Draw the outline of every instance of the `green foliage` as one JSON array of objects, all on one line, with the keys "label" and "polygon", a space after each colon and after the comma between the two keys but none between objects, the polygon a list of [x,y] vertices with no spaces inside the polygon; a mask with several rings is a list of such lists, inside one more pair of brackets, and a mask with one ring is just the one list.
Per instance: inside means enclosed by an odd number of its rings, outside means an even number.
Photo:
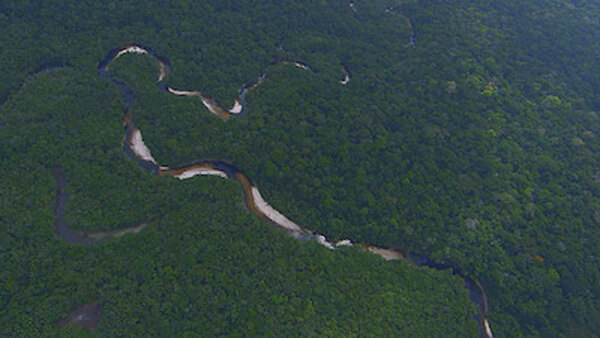
[{"label": "green foliage", "polygon": [[[172,62],[166,83],[177,89],[202,90],[228,106],[241,86],[266,70],[268,79],[248,95],[249,114],[225,123],[212,116],[198,100],[171,96],[156,88],[157,62],[141,55],[125,55],[110,66],[110,72],[134,90],[134,118],[155,158],[162,164],[177,165],[199,158],[228,159],[254,179],[269,202],[289,218],[330,238],[401,248],[456,267],[483,284],[489,297],[491,327],[496,336],[594,336],[600,322],[599,211],[600,207],[598,119],[600,78],[598,6],[591,1],[502,1],[422,2],[356,1],[356,13],[343,1],[275,2],[245,3],[222,1],[179,1],[143,6],[136,1],[3,1],[0,5],[0,65],[0,155],[3,160],[0,213],[0,328],[12,336],[57,335],[56,321],[71,308],[100,298],[105,304],[105,315],[97,332],[102,336],[223,334],[276,335],[475,336],[473,309],[457,279],[444,272],[385,262],[354,250],[330,252],[315,245],[297,242],[259,222],[245,211],[237,183],[208,176],[183,182],[147,174],[121,152],[123,100],[116,86],[96,74],[96,64],[112,48],[135,41],[149,45]],[[55,186],[51,173],[54,166],[63,166],[68,184],[67,222],[78,230],[111,230],[158,217],[147,231],[92,248],[63,244],[53,233]],[[409,30],[404,19],[384,13],[390,4],[410,18],[418,38],[417,48],[407,48]],[[27,76],[36,66],[54,60],[68,60],[73,67]],[[281,57],[309,62],[315,74],[285,65],[267,66]],[[348,64],[353,81],[342,87],[339,62]]]}]

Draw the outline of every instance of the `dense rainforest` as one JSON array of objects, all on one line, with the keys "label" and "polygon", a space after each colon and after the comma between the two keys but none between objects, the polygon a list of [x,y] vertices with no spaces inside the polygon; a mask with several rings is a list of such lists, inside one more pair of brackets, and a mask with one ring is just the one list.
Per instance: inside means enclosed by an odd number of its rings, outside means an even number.
[{"label": "dense rainforest", "polygon": [[[85,335],[112,336],[318,335],[333,336],[476,336],[482,332],[461,275],[479,282],[488,294],[487,316],[494,336],[594,337],[600,328],[600,94],[600,4],[587,0],[488,0],[256,1],[165,1],[151,5],[137,1],[5,1],[0,2],[0,174],[0,334],[11,336]],[[355,248],[328,249],[312,241],[299,241],[246,211],[238,182],[208,175],[183,181],[149,173],[123,153],[123,107],[129,107],[149,149],[160,165],[179,165],[198,159],[221,159],[233,163],[255,181],[265,199],[285,216],[336,241],[341,240],[399,249],[426,258],[439,268],[419,267],[404,261],[389,261]],[[169,62],[165,81],[173,88],[202,91],[229,108],[244,85],[264,75],[264,81],[245,96],[247,111],[224,122],[209,111],[198,98],[171,95],[157,87],[159,62],[149,54],[122,54],[106,71],[132,94],[130,104],[118,84],[98,75],[98,63],[114,48],[134,43],[146,45]],[[66,180],[65,220],[75,231],[113,231],[148,221],[145,230],[89,246],[67,243],[55,234],[58,167]],[[102,304],[101,318],[94,330],[59,323],[75,308],[94,302]],[[306,70],[277,60],[298,60],[311,67]]]}]

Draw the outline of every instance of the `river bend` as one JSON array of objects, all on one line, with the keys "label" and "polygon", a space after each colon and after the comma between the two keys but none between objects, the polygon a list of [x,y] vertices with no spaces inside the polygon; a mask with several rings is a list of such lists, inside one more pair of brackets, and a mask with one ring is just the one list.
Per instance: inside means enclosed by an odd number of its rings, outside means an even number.
[{"label": "river bend", "polygon": [[[123,125],[125,133],[122,143],[124,153],[146,170],[152,173],[185,181],[196,176],[207,175],[215,176],[240,182],[246,206],[251,213],[298,238],[305,240],[313,240],[327,248],[333,250],[342,246],[352,246],[365,250],[381,257],[386,260],[403,260],[418,266],[426,266],[436,269],[452,269],[453,273],[463,278],[471,299],[479,308],[478,320],[480,327],[480,337],[493,337],[487,317],[487,297],[481,284],[468,277],[454,266],[437,264],[424,257],[406,253],[401,250],[384,248],[368,245],[355,244],[347,239],[333,243],[329,242],[325,236],[297,224],[271,206],[262,196],[256,184],[244,173],[231,163],[220,160],[199,160],[173,167],[164,166],[152,156],[151,151],[144,142],[142,133],[135,125],[130,107],[134,99],[132,91],[121,81],[112,77],[109,72],[109,66],[114,60],[127,53],[144,54],[151,55],[159,62],[157,84],[160,89],[171,94],[181,96],[197,97],[210,112],[225,121],[234,116],[241,116],[248,111],[245,96],[253,89],[260,85],[266,78],[265,72],[239,89],[239,93],[229,108],[222,107],[213,97],[203,92],[177,89],[168,86],[165,81],[168,75],[169,64],[168,60],[156,54],[151,48],[138,44],[132,44],[111,50],[98,66],[99,74],[119,86],[127,105],[124,111]],[[128,234],[137,234],[157,219],[150,220],[115,231],[103,232],[80,232],[71,230],[65,222],[65,208],[68,198],[64,190],[66,184],[61,167],[53,170],[57,186],[57,194],[55,228],[59,237],[70,243],[85,244],[89,245]],[[302,71],[312,71],[311,65],[295,60],[276,60],[272,64],[288,64],[297,67]],[[346,64],[341,63],[345,78],[339,82],[345,86],[350,80],[350,72]]]}]

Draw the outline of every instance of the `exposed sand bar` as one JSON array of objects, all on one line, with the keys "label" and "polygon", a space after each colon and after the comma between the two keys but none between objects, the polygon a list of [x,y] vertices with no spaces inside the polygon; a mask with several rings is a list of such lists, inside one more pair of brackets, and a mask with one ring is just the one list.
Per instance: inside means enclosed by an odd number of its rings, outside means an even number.
[{"label": "exposed sand bar", "polygon": [[[213,98],[198,91],[191,91],[177,90],[167,86],[167,91],[175,95],[184,96],[192,96],[199,97],[206,108],[212,113],[222,119],[226,120],[230,117],[231,113],[218,106],[218,105]],[[239,104],[239,109],[240,113],[242,106]],[[238,101],[234,106],[234,108],[237,108]]]},{"label": "exposed sand bar", "polygon": [[299,68],[306,70],[311,70],[309,66],[308,65],[297,62],[295,62],[294,65]]},{"label": "exposed sand bar", "polygon": [[137,46],[133,45],[135,46],[130,46],[119,51],[115,57],[115,59],[119,57],[124,54],[129,53],[143,54],[147,54],[148,52],[147,50],[139,46]]},{"label": "exposed sand bar", "polygon": [[133,151],[136,156],[141,159],[147,161],[157,164],[156,160],[153,157],[149,148],[145,144],[143,140],[142,135],[139,129],[135,128],[132,132],[129,142],[130,147]]},{"label": "exposed sand bar", "polygon": [[488,338],[493,338],[493,335],[488,321],[486,317],[483,321],[484,326],[485,330],[486,333]]},{"label": "exposed sand bar", "polygon": [[166,65],[162,62],[161,61],[159,67],[159,71],[158,82],[159,82],[163,81],[166,76],[167,70],[167,69]]},{"label": "exposed sand bar", "polygon": [[351,246],[353,245],[351,241],[347,239],[343,240],[341,240],[336,243],[335,245],[336,247],[347,246]]},{"label": "exposed sand bar", "polygon": [[170,87],[168,87],[167,90],[171,93],[176,95],[185,96],[195,96],[202,97],[202,93],[197,91],[189,91],[177,90]]},{"label": "exposed sand bar", "polygon": [[339,82],[343,85],[345,85],[350,82],[351,78],[350,70],[349,70],[347,65],[346,64],[342,62],[341,64],[341,68],[345,76],[343,80],[342,80]]},{"label": "exposed sand bar", "polygon": [[284,59],[285,60],[281,60],[273,62],[272,65],[275,65],[280,63],[283,64],[291,64],[301,69],[310,71],[312,72],[313,71],[311,67],[307,64],[299,61],[294,60]]},{"label": "exposed sand bar", "polygon": [[335,246],[329,242],[327,241],[326,237],[320,234],[315,234],[314,237],[318,243],[324,246],[329,249],[334,250],[335,250]]},{"label": "exposed sand bar", "polygon": [[372,253],[380,256],[386,260],[400,260],[404,258],[402,254],[398,251],[371,246],[365,246],[366,250]]},{"label": "exposed sand bar", "polygon": [[203,175],[210,175],[222,177],[224,178],[228,178],[228,176],[223,172],[215,169],[209,168],[193,168],[195,169],[186,170],[181,173],[182,174],[172,175],[172,176],[182,180],[194,177],[194,176]]},{"label": "exposed sand bar", "polygon": [[350,78],[348,74],[346,73],[344,80],[342,80],[339,82],[343,85],[346,85],[349,81],[350,83]]},{"label": "exposed sand bar", "polygon": [[287,218],[272,207],[263,199],[259,191],[256,187],[252,187],[252,191],[251,189],[254,204],[259,211],[265,216],[272,221],[278,225],[289,230],[300,232],[305,232],[305,230]]},{"label": "exposed sand bar", "polygon": [[234,114],[238,114],[241,113],[243,107],[240,101],[236,98],[235,102],[233,107],[229,109],[229,112]]}]

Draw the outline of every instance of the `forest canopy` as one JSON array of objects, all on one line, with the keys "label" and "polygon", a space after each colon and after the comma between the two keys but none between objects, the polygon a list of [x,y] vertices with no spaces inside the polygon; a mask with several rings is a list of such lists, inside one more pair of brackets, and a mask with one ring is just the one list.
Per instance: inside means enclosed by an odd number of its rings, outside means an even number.
[{"label": "forest canopy", "polygon": [[[477,336],[477,310],[457,272],[483,285],[488,298],[487,316],[495,336],[593,336],[600,328],[600,144],[598,140],[600,8],[594,1],[352,1],[256,2],[220,1],[165,1],[158,4],[108,1],[1,1],[0,8],[0,154],[3,161],[0,212],[0,333],[13,336],[85,334],[86,329],[56,324],[73,308],[96,301],[102,303],[102,320],[94,330],[100,335],[271,335]],[[165,82],[174,88],[201,91],[229,108],[241,87],[265,73],[265,81],[246,95],[248,112],[223,123],[199,99],[172,95],[157,87],[158,61],[149,55],[126,54],[113,61],[107,71],[133,94],[131,111],[149,149],[161,165],[184,164],[196,159],[221,159],[234,164],[252,178],[268,203],[292,220],[329,238],[405,250],[445,269],[418,267],[403,261],[389,261],[355,248],[327,249],[312,241],[300,242],[246,211],[239,183],[217,177],[199,177],[184,181],[148,173],[126,156],[122,149],[124,97],[118,84],[98,75],[97,65],[112,49],[132,43],[144,44],[169,61]],[[57,188],[52,171],[60,167],[64,173],[68,198],[64,219],[74,231],[112,231],[149,221],[144,231],[90,246],[65,243],[55,232]],[[274,61],[300,60],[310,71]],[[351,82],[340,83],[348,73]]]}]

